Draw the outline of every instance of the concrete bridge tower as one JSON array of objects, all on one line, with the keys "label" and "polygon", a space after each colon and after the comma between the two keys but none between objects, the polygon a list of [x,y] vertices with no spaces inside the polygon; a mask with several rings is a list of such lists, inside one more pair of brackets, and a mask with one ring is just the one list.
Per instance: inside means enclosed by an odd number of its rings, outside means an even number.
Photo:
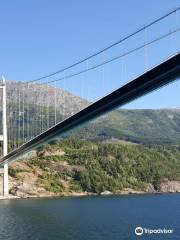
[{"label": "concrete bridge tower", "polygon": [[[2,141],[3,149],[3,156],[6,156],[7,154],[7,148],[8,150],[7,141],[7,124],[6,107],[6,86],[5,79],[6,78],[2,77],[2,85],[1,83],[0,88],[2,92],[2,131],[2,135],[0,135],[0,141]],[[1,170],[0,173],[3,174],[3,182],[2,187],[3,191],[3,196],[7,197],[9,193],[8,184],[8,164],[6,163],[3,168],[0,169]]]}]

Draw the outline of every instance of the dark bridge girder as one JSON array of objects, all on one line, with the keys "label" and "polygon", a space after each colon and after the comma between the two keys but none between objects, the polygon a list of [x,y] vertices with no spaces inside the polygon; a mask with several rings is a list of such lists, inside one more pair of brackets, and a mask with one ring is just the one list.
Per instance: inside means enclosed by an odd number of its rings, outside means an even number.
[{"label": "dark bridge girder", "polygon": [[176,54],[178,55],[173,56],[167,60],[140,76],[106,96],[99,100],[72,116],[64,120],[48,130],[37,136],[33,139],[11,152],[0,160],[0,165],[14,160],[31,150],[43,143],[51,139],[56,137],[61,134],[78,126],[115,108],[119,107],[132,101],[144,95],[172,82],[176,80],[180,77],[180,53]]}]

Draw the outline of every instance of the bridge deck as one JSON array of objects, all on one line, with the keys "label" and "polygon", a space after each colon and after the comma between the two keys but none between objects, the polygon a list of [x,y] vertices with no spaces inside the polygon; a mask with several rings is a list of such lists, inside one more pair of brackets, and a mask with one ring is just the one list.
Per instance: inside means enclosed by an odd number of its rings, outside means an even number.
[{"label": "bridge deck", "polygon": [[177,80],[180,76],[180,52],[174,56],[162,63],[140,76],[106,96],[99,100],[72,116],[64,120],[36,137],[28,142],[24,144],[17,149],[11,152],[0,160],[0,165],[14,160],[43,143],[44,143],[59,135],[101,115],[117,107],[121,106],[161,87],[173,81]]}]

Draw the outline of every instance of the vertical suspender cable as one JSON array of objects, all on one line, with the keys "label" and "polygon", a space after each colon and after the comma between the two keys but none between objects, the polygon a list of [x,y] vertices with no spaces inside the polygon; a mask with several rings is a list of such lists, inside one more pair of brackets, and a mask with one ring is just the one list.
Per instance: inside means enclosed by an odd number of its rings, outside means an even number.
[{"label": "vertical suspender cable", "polygon": [[47,106],[46,104],[47,108],[47,130],[49,127],[49,98],[48,87],[48,83],[46,83],[47,89],[47,97],[46,102],[47,100]]},{"label": "vertical suspender cable", "polygon": [[15,87],[16,87],[14,84],[13,93],[13,97],[14,95],[13,100],[13,122],[12,120],[13,124],[13,148],[14,150],[16,145],[15,144],[15,133],[16,125],[15,127],[16,123],[16,113],[15,104],[16,106],[15,102],[16,98],[15,93]]},{"label": "vertical suspender cable", "polygon": [[144,31],[145,35],[145,45],[144,49],[145,55],[145,71],[148,71],[149,66],[148,61],[148,44],[147,46],[148,40],[148,29],[145,27]]},{"label": "vertical suspender cable", "polygon": [[41,132],[43,132],[44,128],[44,114],[43,116],[44,112],[43,110],[44,110],[43,100],[44,102],[44,95],[43,82],[41,84]]},{"label": "vertical suspender cable", "polygon": [[[85,81],[86,79],[85,84],[87,87],[88,84],[88,74],[89,62],[90,61],[86,60],[86,77]],[[86,96],[88,97],[86,97],[89,102],[89,89],[90,88],[86,87],[86,92],[87,90],[87,95]]]},{"label": "vertical suspender cable", "polygon": [[41,102],[42,106],[42,113],[41,111],[42,117],[42,123],[41,128],[42,126],[41,132],[45,131],[44,130],[44,110],[45,108],[43,104],[44,102],[45,90],[44,86],[45,86],[43,82],[42,83],[42,94],[41,92],[42,96]]},{"label": "vertical suspender cable", "polygon": [[54,124],[58,123],[57,122],[57,101],[56,103],[57,99],[57,83],[55,80],[55,89],[54,87],[55,91],[55,98],[54,105],[55,103],[54,108]]},{"label": "vertical suspender cable", "polygon": [[22,115],[23,113],[22,118],[22,129],[23,127],[22,132],[22,143],[24,143],[25,142],[24,137],[25,139],[25,135],[24,130],[25,132],[24,126],[25,128],[24,123],[24,118],[25,114],[24,110],[25,112],[24,104],[24,100],[25,102],[24,97],[24,84],[23,82],[22,89]]},{"label": "vertical suspender cable", "polygon": [[19,86],[18,91],[18,98],[19,102],[18,107],[18,142],[17,146],[19,147],[21,136],[21,110],[20,95],[20,90],[21,86]]},{"label": "vertical suspender cable", "polygon": [[[103,90],[102,96],[105,96],[105,67],[103,64],[102,69],[102,92]],[[103,62],[106,60],[104,59],[105,57],[103,54]]]},{"label": "vertical suspender cable", "polygon": [[27,102],[27,139],[29,142],[30,138],[30,129],[28,128],[30,128],[29,113],[29,106],[30,102],[29,93],[30,89],[29,86],[29,82],[27,85],[27,98],[26,96]]},{"label": "vertical suspender cable", "polygon": [[[180,28],[179,27],[179,25],[178,12],[179,10],[177,10],[175,11],[176,25],[176,29]],[[177,47],[177,51],[175,52],[179,52],[180,50],[180,42],[178,36],[177,37],[177,42],[176,43]],[[174,34],[178,35],[179,34],[180,36],[179,31]]]}]

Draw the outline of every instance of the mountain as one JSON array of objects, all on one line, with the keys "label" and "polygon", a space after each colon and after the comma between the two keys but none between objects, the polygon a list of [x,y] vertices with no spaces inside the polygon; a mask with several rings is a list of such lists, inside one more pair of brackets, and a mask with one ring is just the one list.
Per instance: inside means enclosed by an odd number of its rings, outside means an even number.
[{"label": "mountain", "polygon": [[[38,83],[29,84],[21,82],[13,81],[6,81],[7,91],[7,112],[8,132],[8,136],[11,144],[10,151],[18,142],[22,142],[22,138],[26,141],[44,131],[55,124],[55,112],[56,114],[56,122],[59,122],[81,110],[82,108],[86,107],[89,103],[88,101],[72,94],[67,91],[61,89],[57,89],[52,86],[49,86],[45,84],[36,84]],[[1,118],[2,111],[0,111],[0,125],[2,126]],[[55,110],[55,104],[56,106],[56,113]],[[15,139],[16,141],[12,140]]]},{"label": "mountain", "polygon": [[59,88],[55,88],[52,86],[44,84],[40,84],[36,83],[30,84],[29,85],[26,83],[14,81],[8,81],[6,82],[7,90],[7,96],[8,102],[12,102],[18,104],[19,98],[22,100],[24,98],[25,100],[25,104],[34,104],[46,107],[48,106],[53,107],[55,106],[55,95],[56,97],[56,105],[57,109],[60,109],[61,114],[65,116],[69,116],[77,112],[88,105],[88,101],[72,94],[67,91],[63,90]]},{"label": "mountain", "polygon": [[[149,109],[139,110],[131,110],[121,109],[113,111],[88,123],[73,130],[67,134],[79,138],[108,141],[123,140],[137,143],[150,144],[175,144],[180,142],[180,108],[174,108],[172,109],[167,109],[153,110]],[[32,131],[40,132],[42,128],[41,124],[43,123],[43,130],[47,129],[47,119],[49,122],[49,126],[54,126],[54,118],[55,88],[50,86],[37,84],[31,84],[28,88],[26,83],[9,81],[7,83],[7,92],[8,106],[11,102],[15,111],[11,113],[10,120],[14,130],[13,129],[15,135],[18,130],[19,124],[19,116],[17,113],[20,107],[22,112],[22,96],[25,100],[24,105],[24,121],[25,129],[30,129],[29,133],[36,134]],[[82,109],[90,104],[87,100],[81,98],[61,89],[56,89],[56,95],[57,117],[58,122]],[[43,106],[42,113],[43,111],[43,121],[41,121],[39,113],[40,113],[40,105]],[[20,117],[20,126],[22,129],[22,114]],[[49,111],[49,117],[47,118],[47,111]],[[25,137],[29,134],[25,132]],[[18,133],[21,139],[22,135]],[[19,103],[19,98],[20,100],[20,106]]]},{"label": "mountain", "polygon": [[71,134],[87,139],[94,139],[103,140],[114,139],[124,140],[137,143],[156,144],[160,144],[171,143],[175,144],[180,142],[180,109],[170,109],[152,110],[148,109],[144,110],[132,110],[120,109],[122,110],[117,110],[105,115],[90,123],[70,133]]}]

